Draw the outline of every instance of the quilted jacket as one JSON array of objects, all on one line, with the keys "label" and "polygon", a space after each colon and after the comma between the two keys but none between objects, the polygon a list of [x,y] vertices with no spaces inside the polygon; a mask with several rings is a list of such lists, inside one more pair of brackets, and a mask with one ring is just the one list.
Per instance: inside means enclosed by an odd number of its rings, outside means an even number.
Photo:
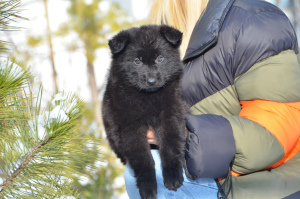
[{"label": "quilted jacket", "polygon": [[300,66],[297,58],[298,50],[298,44],[296,34],[287,16],[277,7],[263,0],[210,0],[206,9],[198,21],[193,32],[184,58],[185,68],[181,84],[183,91],[183,97],[190,107],[190,113],[187,117],[187,127],[189,131],[186,144],[186,160],[187,174],[192,178],[216,178],[223,186],[224,194],[229,194],[227,198],[244,199],[300,198],[300,75]]}]

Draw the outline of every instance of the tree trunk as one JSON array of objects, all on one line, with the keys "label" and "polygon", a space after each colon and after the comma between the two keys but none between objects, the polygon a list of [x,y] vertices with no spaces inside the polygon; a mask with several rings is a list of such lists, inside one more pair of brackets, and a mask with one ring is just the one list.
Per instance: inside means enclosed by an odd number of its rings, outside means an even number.
[{"label": "tree trunk", "polygon": [[49,21],[48,9],[47,4],[47,0],[42,0],[44,1],[45,11],[46,18],[47,22],[47,34],[48,42],[50,53],[50,57],[53,73],[53,81],[55,88],[55,93],[58,93],[59,89],[58,91],[57,76],[57,74],[55,65],[53,49],[52,42],[51,31]]},{"label": "tree trunk", "polygon": [[99,93],[97,87],[95,75],[94,69],[94,65],[92,63],[88,63],[87,65],[89,80],[89,84],[91,92],[92,99],[94,110],[94,114],[97,124],[98,129],[100,136],[100,140],[102,137],[102,122],[101,109],[100,102],[98,96]]}]

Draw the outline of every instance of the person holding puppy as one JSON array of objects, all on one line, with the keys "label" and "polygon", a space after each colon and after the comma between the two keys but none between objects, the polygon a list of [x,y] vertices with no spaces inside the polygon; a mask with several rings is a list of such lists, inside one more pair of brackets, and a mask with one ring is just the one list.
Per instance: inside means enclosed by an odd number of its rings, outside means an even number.
[{"label": "person holding puppy", "polygon": [[[158,184],[158,193],[157,198],[219,198],[284,198],[300,198],[300,69],[297,57],[299,50],[296,34],[287,16],[277,7],[263,0],[196,0],[182,1],[166,0],[162,1],[154,0],[152,6],[149,17],[150,22],[154,24],[164,24],[172,26],[183,32],[181,51],[182,60],[185,66],[181,84],[183,92],[183,98],[190,108],[190,113],[186,117],[187,136],[185,146],[185,173],[183,185],[176,191],[170,191],[164,187],[160,169],[160,161],[156,150],[151,151],[156,164],[156,173]],[[135,179],[128,164],[125,171],[126,188],[130,199],[139,198]],[[150,128],[147,132],[149,144],[156,144],[155,133]]]}]

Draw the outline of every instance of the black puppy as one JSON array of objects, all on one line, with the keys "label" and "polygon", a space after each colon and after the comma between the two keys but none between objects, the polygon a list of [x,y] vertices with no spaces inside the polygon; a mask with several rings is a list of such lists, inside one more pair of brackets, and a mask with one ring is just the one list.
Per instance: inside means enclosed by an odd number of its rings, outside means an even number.
[{"label": "black puppy", "polygon": [[147,25],[122,31],[109,41],[109,45],[112,53],[112,62],[106,90],[104,96],[102,108],[104,124],[108,139],[111,147],[124,164],[128,162],[134,171],[141,197],[149,199],[156,198],[157,188],[154,165],[146,135],[147,129],[153,126],[158,142],[159,150],[162,163],[164,182],[165,186],[171,190],[177,190],[183,183],[182,169],[184,157],[185,119],[186,107],[181,98],[181,92],[179,84],[183,68],[179,54],[179,47],[181,43],[182,33],[175,29],[168,26]]}]

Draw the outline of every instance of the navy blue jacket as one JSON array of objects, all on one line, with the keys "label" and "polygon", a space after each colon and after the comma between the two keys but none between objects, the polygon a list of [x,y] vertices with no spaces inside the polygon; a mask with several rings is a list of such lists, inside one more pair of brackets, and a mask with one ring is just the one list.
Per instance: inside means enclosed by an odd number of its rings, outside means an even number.
[{"label": "navy blue jacket", "polygon": [[[191,113],[187,117],[187,127],[189,131],[186,146],[186,163],[188,176],[193,179],[202,178],[225,178],[228,174],[228,169],[232,166],[232,170],[240,175],[232,179],[232,189],[230,197],[235,198],[277,198],[283,198],[300,191],[300,153],[283,165],[268,171],[261,171],[282,159],[286,155],[281,142],[277,139],[276,134],[256,121],[240,116],[242,109],[241,102],[247,102],[257,100],[273,102],[288,103],[300,102],[300,67],[297,59],[298,45],[296,34],[287,16],[277,7],[263,0],[210,0],[206,9],[194,28],[184,59],[185,69],[181,84],[183,91],[183,97],[191,109]],[[293,178],[287,176],[286,172],[297,177]],[[294,170],[287,166],[293,162]],[[279,116],[284,120],[284,115]]]}]

